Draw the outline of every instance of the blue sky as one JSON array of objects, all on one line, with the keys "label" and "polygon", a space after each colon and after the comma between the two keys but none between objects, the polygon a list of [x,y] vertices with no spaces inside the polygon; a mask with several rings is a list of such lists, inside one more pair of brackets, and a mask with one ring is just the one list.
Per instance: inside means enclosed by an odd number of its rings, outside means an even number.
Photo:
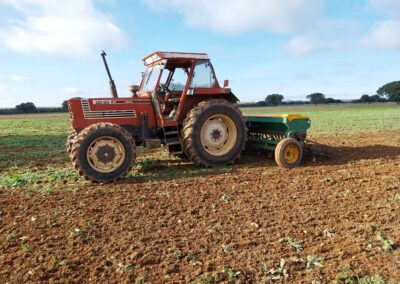
[{"label": "blue sky", "polygon": [[128,85],[139,83],[144,67],[140,59],[155,50],[174,51],[207,52],[211,58],[220,81],[230,78],[230,85],[241,101],[262,101],[270,93],[282,93],[286,99],[303,99],[312,92],[322,92],[331,97],[343,99],[359,98],[364,93],[373,94],[379,87],[388,82],[399,80],[400,70],[400,0],[354,0],[350,1],[330,0],[139,0],[0,0],[0,107],[12,107],[24,101],[32,101],[38,106],[59,106],[63,100],[72,97],[109,97],[108,80],[99,55],[103,48],[107,51],[111,70],[121,96],[129,96]]}]

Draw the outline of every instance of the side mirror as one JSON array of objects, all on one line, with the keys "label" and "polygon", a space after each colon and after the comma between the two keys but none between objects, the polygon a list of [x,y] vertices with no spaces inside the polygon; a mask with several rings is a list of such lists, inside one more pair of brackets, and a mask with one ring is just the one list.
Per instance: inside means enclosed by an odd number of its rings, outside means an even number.
[{"label": "side mirror", "polygon": [[224,83],[223,88],[227,88],[229,85],[229,80],[224,80]]}]

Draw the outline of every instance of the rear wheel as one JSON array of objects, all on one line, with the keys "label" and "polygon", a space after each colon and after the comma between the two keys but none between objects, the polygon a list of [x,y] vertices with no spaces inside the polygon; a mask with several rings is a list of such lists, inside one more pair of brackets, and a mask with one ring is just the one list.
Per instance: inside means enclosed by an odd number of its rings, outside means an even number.
[{"label": "rear wheel", "polygon": [[184,151],[190,160],[199,165],[208,166],[226,164],[234,162],[240,155],[245,146],[246,138],[246,127],[241,112],[234,106],[230,103],[224,100],[210,100],[200,103],[189,112],[187,117],[184,122],[183,135],[183,141]]},{"label": "rear wheel", "polygon": [[303,148],[300,142],[293,138],[285,138],[279,142],[275,150],[275,160],[277,164],[281,167],[290,169],[291,168],[297,167],[300,163],[302,159],[303,155]]},{"label": "rear wheel", "polygon": [[126,130],[119,126],[109,123],[97,123],[86,128],[77,135],[73,144],[70,157],[78,173],[85,178],[94,182],[110,182],[115,181],[123,177],[129,172],[133,165],[136,157],[136,152],[134,139]]}]

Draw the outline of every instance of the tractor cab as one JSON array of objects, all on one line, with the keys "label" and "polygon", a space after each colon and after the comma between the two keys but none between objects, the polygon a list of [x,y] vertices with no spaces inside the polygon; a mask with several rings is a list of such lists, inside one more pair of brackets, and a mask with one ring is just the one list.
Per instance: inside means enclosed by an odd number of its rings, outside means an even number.
[{"label": "tractor cab", "polygon": [[212,65],[207,55],[202,53],[189,53],[167,52],[156,52],[143,59],[146,68],[138,93],[139,97],[151,97],[156,110],[157,115],[164,120],[174,120],[179,110],[184,97],[193,95],[196,89],[207,89],[211,92],[217,88],[220,88]]}]

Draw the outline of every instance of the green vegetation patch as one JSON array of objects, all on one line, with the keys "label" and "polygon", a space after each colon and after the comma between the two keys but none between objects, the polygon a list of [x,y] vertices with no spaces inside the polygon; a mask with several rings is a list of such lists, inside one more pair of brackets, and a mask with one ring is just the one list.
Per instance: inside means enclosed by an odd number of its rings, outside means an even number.
[{"label": "green vegetation patch", "polygon": [[298,113],[310,117],[312,124],[309,133],[316,136],[347,135],[357,133],[375,132],[384,131],[400,130],[400,105],[388,103],[376,103],[372,104],[352,104],[312,105],[290,106],[268,107],[241,108],[244,115],[271,114]]},{"label": "green vegetation patch", "polygon": [[87,182],[80,178],[73,167],[57,168],[50,166],[45,168],[21,169],[17,168],[13,168],[5,172],[0,174],[0,189],[14,189],[23,187],[29,190],[35,190],[43,192],[46,195],[50,195],[59,190],[73,190]]},{"label": "green vegetation patch", "polygon": [[37,117],[33,116],[26,118],[18,118],[0,119],[0,170],[6,168],[17,167],[46,166],[52,163],[68,162],[68,157],[65,151],[65,143],[69,130],[69,118],[67,115],[59,116]]}]

